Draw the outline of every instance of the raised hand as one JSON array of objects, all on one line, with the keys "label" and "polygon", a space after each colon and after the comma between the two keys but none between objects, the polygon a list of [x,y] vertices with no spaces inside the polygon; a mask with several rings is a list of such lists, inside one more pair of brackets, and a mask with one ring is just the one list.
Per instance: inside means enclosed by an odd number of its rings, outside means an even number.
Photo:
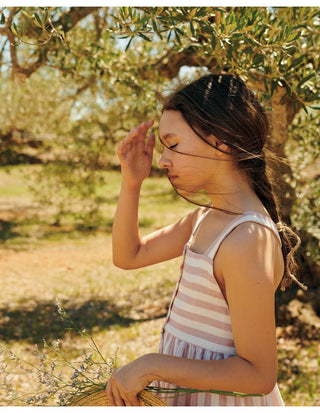
[{"label": "raised hand", "polygon": [[127,185],[135,186],[139,186],[146,177],[150,174],[152,162],[153,150],[155,142],[155,136],[152,132],[146,140],[146,134],[149,128],[153,125],[154,121],[152,119],[151,121],[142,123],[133,129],[120,144],[117,152],[121,165],[122,178]]}]

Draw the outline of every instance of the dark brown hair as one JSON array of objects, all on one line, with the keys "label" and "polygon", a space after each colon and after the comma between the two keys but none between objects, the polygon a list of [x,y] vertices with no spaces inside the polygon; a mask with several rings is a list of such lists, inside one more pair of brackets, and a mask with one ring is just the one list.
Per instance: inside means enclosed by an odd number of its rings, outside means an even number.
[{"label": "dark brown hair", "polygon": [[[270,129],[268,119],[264,109],[252,91],[246,87],[245,83],[237,76],[229,74],[208,74],[178,90],[165,99],[162,110],[175,110],[180,112],[186,121],[196,134],[209,145],[214,146],[208,138],[211,134],[229,147],[240,169],[245,172],[253,189],[267,210],[277,226],[282,243],[282,251],[285,267],[281,285],[282,291],[295,280],[302,288],[306,288],[296,278],[297,265],[294,258],[294,253],[300,244],[300,239],[288,226],[281,222],[271,182],[267,172],[265,144],[270,133]],[[292,243],[295,238],[295,245]]]}]

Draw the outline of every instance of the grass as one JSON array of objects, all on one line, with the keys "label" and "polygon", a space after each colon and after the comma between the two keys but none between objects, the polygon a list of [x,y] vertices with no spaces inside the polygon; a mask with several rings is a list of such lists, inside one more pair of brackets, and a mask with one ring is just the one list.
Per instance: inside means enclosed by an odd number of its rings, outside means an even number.
[{"label": "grass", "polygon": [[[94,223],[86,222],[79,222],[76,211],[63,217],[59,225],[55,225],[53,217],[55,212],[53,208],[49,206],[45,207],[35,201],[28,185],[28,181],[33,169],[39,173],[39,165],[26,167],[14,167],[8,168],[0,173],[0,198],[2,202],[0,209],[0,239],[2,243],[2,247],[17,251],[34,249],[55,242],[62,243],[69,240],[81,242],[100,234],[111,233],[112,225],[121,183],[121,177],[118,171],[104,172],[106,184],[99,187],[97,191],[102,199],[100,209],[101,218]],[[169,181],[165,178],[154,177],[146,179],[142,187],[139,222],[142,230],[150,231],[160,227],[159,223],[173,223],[195,207],[181,200],[172,189]]]},{"label": "grass", "polygon": [[[80,357],[84,344],[81,338],[70,333],[61,322],[56,309],[55,300],[57,296],[73,320],[92,335],[104,355],[112,355],[117,347],[119,364],[126,363],[145,353],[157,351],[161,328],[179,272],[180,258],[129,272],[113,267],[111,256],[111,228],[121,181],[119,172],[107,173],[107,186],[98,189],[105,200],[102,209],[105,219],[97,226],[90,230],[71,221],[66,221],[60,226],[52,226],[52,210],[39,207],[34,201],[24,178],[32,171],[32,165],[26,169],[10,168],[10,173],[0,169],[0,271],[2,276],[0,302],[0,342],[6,343],[11,350],[27,360],[35,362],[34,349],[35,344],[41,345],[43,339],[50,341],[61,339],[68,358],[73,359]],[[319,406],[320,371],[319,343],[311,343],[300,348],[298,342],[281,339],[279,349],[279,386],[286,404]],[[143,186],[140,207],[140,221],[142,233],[146,233],[176,221],[195,207],[175,196],[167,179],[163,177],[154,177],[146,180]],[[17,372],[13,379],[19,391],[34,390],[35,384],[25,372]],[[4,393],[0,388],[0,407],[7,404]]]}]

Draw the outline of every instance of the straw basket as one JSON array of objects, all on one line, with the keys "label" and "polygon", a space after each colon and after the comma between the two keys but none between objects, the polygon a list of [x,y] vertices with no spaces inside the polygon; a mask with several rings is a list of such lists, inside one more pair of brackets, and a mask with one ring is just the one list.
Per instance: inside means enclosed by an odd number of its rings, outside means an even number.
[{"label": "straw basket", "polygon": [[[91,388],[86,392],[84,392],[80,395],[75,396],[67,406],[112,406],[108,398],[105,390],[98,386]],[[167,406],[163,401],[152,393],[146,390],[140,392],[138,396],[141,401],[143,406]]]}]

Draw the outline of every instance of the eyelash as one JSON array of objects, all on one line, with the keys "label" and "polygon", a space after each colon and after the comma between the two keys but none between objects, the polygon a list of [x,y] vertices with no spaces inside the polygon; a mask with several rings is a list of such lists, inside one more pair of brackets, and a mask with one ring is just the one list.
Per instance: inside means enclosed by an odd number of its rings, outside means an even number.
[{"label": "eyelash", "polygon": [[169,149],[172,149],[178,145],[179,144],[176,144],[169,146]]}]

